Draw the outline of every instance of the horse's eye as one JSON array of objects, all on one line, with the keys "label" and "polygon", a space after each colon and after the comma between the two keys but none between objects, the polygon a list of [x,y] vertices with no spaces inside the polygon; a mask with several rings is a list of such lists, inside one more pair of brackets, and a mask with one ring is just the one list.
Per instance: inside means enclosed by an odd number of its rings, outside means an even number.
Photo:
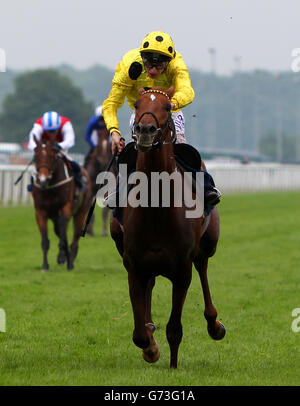
[{"label": "horse's eye", "polygon": [[171,106],[169,103],[166,107],[166,109],[168,112],[171,111]]},{"label": "horse's eye", "polygon": [[134,108],[137,109],[138,107],[138,103],[136,101],[134,104]]}]

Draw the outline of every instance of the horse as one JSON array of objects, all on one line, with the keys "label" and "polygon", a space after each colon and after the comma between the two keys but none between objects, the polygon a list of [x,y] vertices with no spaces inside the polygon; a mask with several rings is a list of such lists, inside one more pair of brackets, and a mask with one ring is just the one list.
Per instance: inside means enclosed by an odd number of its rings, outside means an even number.
[{"label": "horse", "polygon": [[[151,363],[156,362],[160,355],[160,349],[153,335],[155,328],[151,313],[151,299],[156,277],[160,275],[169,279],[172,283],[172,309],[166,328],[166,333],[170,351],[170,368],[178,368],[178,352],[183,334],[181,319],[184,302],[191,280],[193,263],[199,275],[203,292],[205,309],[204,310],[209,335],[215,340],[221,340],[225,335],[225,327],[217,318],[217,311],[212,301],[207,276],[208,259],[215,254],[219,236],[219,214],[215,206],[209,214],[203,214],[198,218],[186,218],[185,214],[186,208],[184,203],[181,207],[163,207],[160,203],[159,207],[126,206],[122,208],[122,225],[113,214],[110,222],[111,234],[128,274],[129,293],[133,311],[134,320],[133,343],[141,349],[144,360]],[[146,90],[141,88],[135,105],[136,115],[134,131],[135,145],[137,149],[136,171],[143,172],[149,180],[152,173],[165,171],[170,174],[178,170],[183,185],[183,171],[174,158],[174,126],[172,121],[170,100],[174,93],[174,87],[167,90],[156,88]],[[201,162],[201,169],[206,172],[205,164]]]},{"label": "horse", "polygon": [[[88,174],[84,168],[81,168],[83,174],[87,180],[86,188],[80,192],[77,190],[73,175],[72,167],[70,162],[58,148],[55,140],[43,142],[34,138],[37,146],[34,152],[34,158],[36,175],[33,182],[32,191],[32,195],[34,203],[36,220],[41,234],[43,257],[42,271],[48,271],[49,267],[47,255],[50,246],[50,242],[48,238],[48,219],[51,219],[54,224],[54,230],[59,239],[59,252],[57,258],[58,264],[62,264],[67,263],[67,269],[71,271],[74,267],[74,263],[78,250],[78,242],[83,225],[92,200],[92,196],[91,183]],[[73,239],[69,249],[67,235],[67,226],[71,217],[73,217],[74,230]]]},{"label": "horse", "polygon": [[[92,184],[92,192],[94,196],[95,196],[99,188],[99,186],[96,182],[97,175],[101,172],[104,171],[112,157],[111,145],[109,141],[109,131],[105,128],[97,131],[98,135],[98,143],[96,147],[86,156],[84,166],[88,173],[90,177]],[[101,236],[108,236],[107,228],[109,208],[105,206],[102,211],[102,231]],[[87,229],[87,233],[92,236],[94,236],[94,232],[93,227],[95,218],[93,213]],[[116,175],[116,170],[114,170],[114,171]]]}]

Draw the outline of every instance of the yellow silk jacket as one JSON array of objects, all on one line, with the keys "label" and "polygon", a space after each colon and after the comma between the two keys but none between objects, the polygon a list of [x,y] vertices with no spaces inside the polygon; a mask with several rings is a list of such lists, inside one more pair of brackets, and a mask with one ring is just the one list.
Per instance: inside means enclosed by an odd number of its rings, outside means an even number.
[{"label": "yellow silk jacket", "polygon": [[171,101],[175,106],[174,111],[178,111],[192,102],[195,94],[191,84],[189,73],[181,55],[177,52],[175,56],[168,65],[167,69],[156,79],[149,78],[144,68],[139,49],[134,49],[125,54],[122,60],[118,65],[112,83],[112,88],[108,97],[103,103],[103,108],[102,112],[107,128],[111,131],[118,130],[117,110],[122,106],[126,97],[130,107],[134,110],[134,102],[139,98],[138,90],[142,87],[158,87],[166,89],[173,85],[175,89],[175,93]]}]

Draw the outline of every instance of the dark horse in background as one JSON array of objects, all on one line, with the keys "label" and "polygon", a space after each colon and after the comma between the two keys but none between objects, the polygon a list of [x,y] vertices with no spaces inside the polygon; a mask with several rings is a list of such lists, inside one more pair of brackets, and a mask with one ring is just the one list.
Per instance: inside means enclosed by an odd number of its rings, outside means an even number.
[{"label": "dark horse in background", "polygon": [[[68,270],[74,269],[74,261],[78,251],[78,243],[85,218],[90,206],[92,198],[91,183],[88,175],[84,168],[81,168],[83,174],[87,180],[87,184],[84,190],[80,192],[76,189],[72,167],[68,160],[57,147],[56,140],[44,142],[38,141],[35,137],[36,146],[34,159],[36,170],[36,175],[34,179],[32,190],[32,195],[34,202],[36,219],[41,234],[42,240],[43,260],[42,271],[48,271],[49,267],[47,255],[50,246],[50,242],[48,238],[48,219],[52,220],[54,224],[54,230],[59,239],[59,251],[57,259],[58,264],[62,264],[67,263]],[[67,226],[71,217],[73,217],[74,227],[74,231],[73,240],[69,249],[67,234]]]},{"label": "dark horse in background", "polygon": [[[108,164],[112,157],[110,138],[109,132],[106,128],[97,131],[98,135],[98,145],[92,149],[86,157],[84,166],[88,173],[90,177],[92,186],[92,192],[95,197],[99,187],[99,186],[96,182],[97,175],[105,170]],[[105,206],[102,210],[102,218],[103,222],[102,227],[102,236],[108,236],[107,227],[109,208]],[[92,236],[94,235],[94,227],[95,215],[93,214],[91,218],[87,229],[87,233]],[[116,169],[113,165],[112,169],[116,175]]]},{"label": "dark horse in background", "polygon": [[[203,292],[205,308],[204,315],[207,321],[208,334],[214,339],[219,340],[225,336],[225,328],[216,318],[218,313],[212,302],[207,276],[208,258],[214,255],[219,237],[219,215],[215,206],[208,216],[203,214],[197,218],[185,218],[186,206],[176,207],[172,203],[170,207],[133,207],[129,205],[122,209],[122,226],[115,217],[111,216],[111,233],[128,274],[129,290],[133,310],[134,320],[133,343],[142,349],[144,359],[149,362],[157,362],[160,352],[158,345],[153,336],[155,329],[151,314],[151,304],[152,290],[155,284],[155,279],[159,274],[172,281],[172,309],[166,330],[167,338],[170,348],[170,367],[177,368],[178,358],[178,350],[183,336],[181,320],[182,311],[187,292],[191,281],[193,263],[199,274]],[[165,171],[170,174],[179,171],[183,185],[183,170],[176,162],[174,155],[173,133],[170,100],[174,92],[173,88],[164,91],[156,88],[148,90],[140,89],[140,96],[136,103],[136,114],[135,133],[137,152],[136,170],[145,173],[149,181],[152,173]],[[202,169],[206,171],[203,162]],[[149,196],[151,191],[149,186]]]}]

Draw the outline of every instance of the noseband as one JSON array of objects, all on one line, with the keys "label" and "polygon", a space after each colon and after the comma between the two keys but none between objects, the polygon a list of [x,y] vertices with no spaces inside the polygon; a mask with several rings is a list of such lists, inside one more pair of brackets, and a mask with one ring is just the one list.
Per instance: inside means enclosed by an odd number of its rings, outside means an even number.
[{"label": "noseband", "polygon": [[[158,119],[155,114],[151,111],[146,111],[142,113],[137,122],[134,123],[132,134],[132,138],[133,138],[136,145],[137,139],[136,134],[137,126],[145,115],[151,115],[154,119],[156,123],[156,128],[154,132],[154,138],[157,137],[159,139],[157,141],[152,143],[152,147],[159,147],[166,144],[171,144],[176,142],[176,132],[174,122],[172,116],[171,111],[168,112],[168,116],[167,120],[165,124],[161,129]],[[142,93],[142,96],[149,93],[153,94],[154,93],[158,93],[164,95],[170,101],[169,96],[165,92],[155,89],[149,89]],[[166,141],[162,139],[164,132],[169,129],[171,132],[171,141]]]}]

